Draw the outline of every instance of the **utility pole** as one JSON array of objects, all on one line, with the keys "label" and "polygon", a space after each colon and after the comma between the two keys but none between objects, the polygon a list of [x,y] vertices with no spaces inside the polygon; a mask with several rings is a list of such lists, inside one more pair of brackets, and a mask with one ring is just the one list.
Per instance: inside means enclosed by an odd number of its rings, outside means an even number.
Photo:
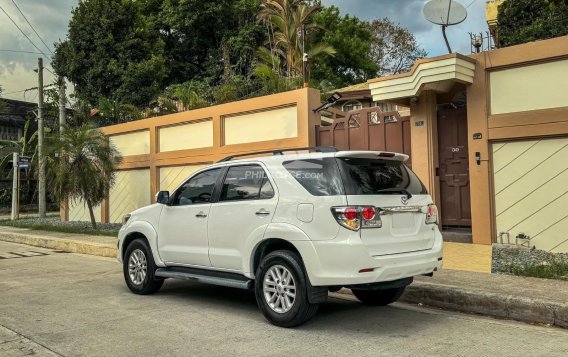
[{"label": "utility pole", "polygon": [[17,220],[19,217],[19,177],[20,173],[19,162],[19,155],[16,151],[13,154],[13,176],[12,199],[11,220]]},{"label": "utility pole", "polygon": [[66,102],[65,89],[65,81],[64,79],[61,75],[59,78],[59,129],[60,133],[64,131],[64,127],[66,124],[66,113],[65,106]]},{"label": "utility pole", "polygon": [[302,64],[303,64],[302,68],[303,74],[302,72],[303,78],[303,84],[304,88],[308,88],[307,75],[307,68],[308,56],[306,52],[305,45],[306,29],[305,24],[302,24],[301,28],[302,42]]},{"label": "utility pole", "polygon": [[46,182],[45,167],[44,144],[44,128],[43,107],[44,103],[43,99],[43,60],[40,56],[38,59],[38,154],[39,168],[38,181],[39,200],[38,204],[39,208],[39,218],[46,218]]}]

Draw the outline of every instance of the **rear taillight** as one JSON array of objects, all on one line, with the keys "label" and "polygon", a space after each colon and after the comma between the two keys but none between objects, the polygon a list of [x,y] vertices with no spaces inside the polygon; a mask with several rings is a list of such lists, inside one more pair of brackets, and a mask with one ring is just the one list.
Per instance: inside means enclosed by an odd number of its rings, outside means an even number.
[{"label": "rear taillight", "polygon": [[432,204],[431,204],[427,206],[426,216],[426,220],[425,223],[428,224],[438,224],[438,210],[436,205]]},{"label": "rear taillight", "polygon": [[337,222],[344,227],[357,232],[360,228],[379,228],[383,225],[380,217],[378,208],[371,206],[341,206],[331,208],[332,213]]}]

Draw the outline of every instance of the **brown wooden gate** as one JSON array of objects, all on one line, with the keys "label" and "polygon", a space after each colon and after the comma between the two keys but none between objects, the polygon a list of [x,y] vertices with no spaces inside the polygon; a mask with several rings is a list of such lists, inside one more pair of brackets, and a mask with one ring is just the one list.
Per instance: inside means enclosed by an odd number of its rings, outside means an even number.
[{"label": "brown wooden gate", "polygon": [[[411,151],[410,117],[401,117],[398,112],[382,112],[379,108],[375,107],[346,113],[344,118],[335,119],[331,126],[316,126],[316,142],[318,146],[333,146],[340,150],[367,150],[386,151],[404,153],[410,157]],[[406,163],[411,167],[411,157]]]}]

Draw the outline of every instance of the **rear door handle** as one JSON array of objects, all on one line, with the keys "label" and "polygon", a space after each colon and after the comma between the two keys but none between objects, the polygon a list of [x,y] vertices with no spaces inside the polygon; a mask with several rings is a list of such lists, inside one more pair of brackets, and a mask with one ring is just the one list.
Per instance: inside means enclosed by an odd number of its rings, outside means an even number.
[{"label": "rear door handle", "polygon": [[256,215],[261,216],[266,216],[270,214],[270,212],[264,209],[261,209],[255,213]]},{"label": "rear door handle", "polygon": [[195,215],[195,217],[200,218],[206,218],[207,216],[207,214],[206,214],[202,211],[200,212],[199,213]]}]

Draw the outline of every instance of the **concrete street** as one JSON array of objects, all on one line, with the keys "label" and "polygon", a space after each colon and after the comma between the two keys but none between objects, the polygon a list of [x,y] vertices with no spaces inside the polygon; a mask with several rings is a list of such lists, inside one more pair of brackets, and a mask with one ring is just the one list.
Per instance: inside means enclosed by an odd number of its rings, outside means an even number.
[{"label": "concrete street", "polygon": [[429,355],[452,356],[568,356],[568,330],[530,325],[400,304],[382,308],[365,307],[349,298],[335,296],[323,305],[314,319],[304,326],[294,329],[281,329],[268,324],[258,311],[253,295],[249,292],[179,281],[167,281],[161,291],[151,296],[137,296],[130,293],[124,284],[120,265],[114,259],[67,253],[0,241],[0,356],[133,356],[286,355],[417,356]]}]

